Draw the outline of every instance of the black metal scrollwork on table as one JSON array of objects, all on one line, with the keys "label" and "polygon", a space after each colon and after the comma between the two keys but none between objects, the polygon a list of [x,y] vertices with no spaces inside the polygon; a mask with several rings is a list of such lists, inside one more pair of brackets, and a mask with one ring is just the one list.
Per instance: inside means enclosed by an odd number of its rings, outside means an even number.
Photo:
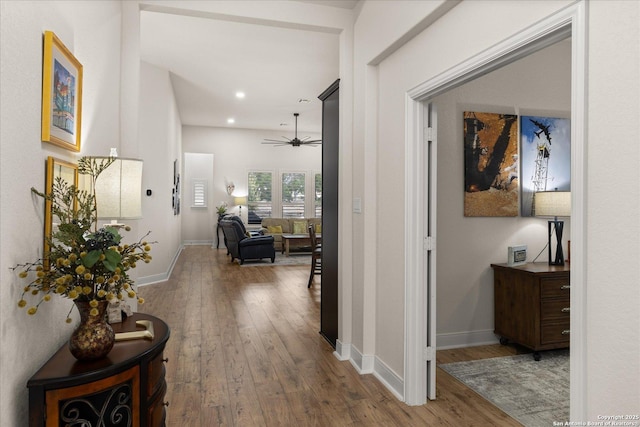
[{"label": "black metal scrollwork on table", "polygon": [[109,427],[132,426],[132,385],[129,383],[125,383],[108,390],[90,395],[60,402],[60,420],[65,423],[64,425],[72,427]]}]

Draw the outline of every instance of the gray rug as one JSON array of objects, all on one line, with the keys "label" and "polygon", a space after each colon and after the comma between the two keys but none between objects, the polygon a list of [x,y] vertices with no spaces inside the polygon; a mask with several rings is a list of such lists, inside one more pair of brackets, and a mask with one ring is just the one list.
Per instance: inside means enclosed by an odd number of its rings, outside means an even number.
[{"label": "gray rug", "polygon": [[563,423],[569,419],[569,350],[562,350],[541,352],[543,358],[537,363],[530,354],[438,365],[444,370],[459,380],[526,427],[545,427],[552,426],[554,421]]},{"label": "gray rug", "polygon": [[[301,265],[311,265],[311,254],[305,254],[291,253],[288,257],[283,254],[276,252],[276,258],[273,264],[270,259],[254,260],[245,260],[244,264],[242,264],[242,267],[267,266],[278,266]],[[236,260],[238,263],[240,262]]]}]

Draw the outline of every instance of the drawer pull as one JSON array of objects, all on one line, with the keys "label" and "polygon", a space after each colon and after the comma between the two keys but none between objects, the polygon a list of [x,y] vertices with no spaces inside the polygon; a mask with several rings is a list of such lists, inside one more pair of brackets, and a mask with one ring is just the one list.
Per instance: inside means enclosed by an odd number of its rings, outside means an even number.
[{"label": "drawer pull", "polygon": [[167,401],[166,401],[162,403],[162,406],[168,407],[169,406],[169,402]]},{"label": "drawer pull", "polygon": [[561,309],[561,312],[566,313],[570,312],[570,307],[565,307]]},{"label": "drawer pull", "polygon": [[568,290],[572,287],[569,285],[564,285],[559,288],[562,290]]},{"label": "drawer pull", "polygon": [[160,359],[163,361],[161,362],[168,363],[169,359],[168,357],[166,358]]},{"label": "drawer pull", "polygon": [[570,330],[564,330],[560,333],[563,335],[568,335],[570,334]]}]

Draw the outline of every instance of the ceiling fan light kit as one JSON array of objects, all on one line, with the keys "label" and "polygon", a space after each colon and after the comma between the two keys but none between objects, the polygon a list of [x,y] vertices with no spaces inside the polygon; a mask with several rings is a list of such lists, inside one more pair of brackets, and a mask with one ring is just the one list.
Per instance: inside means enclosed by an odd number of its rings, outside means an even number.
[{"label": "ceiling fan light kit", "polygon": [[310,137],[306,137],[302,139],[298,139],[297,124],[297,120],[300,113],[294,113],[295,121],[295,135],[293,139],[290,139],[286,137],[281,137],[285,140],[264,139],[263,144],[268,144],[278,146],[285,146],[290,145],[294,147],[307,146],[316,146],[322,144],[322,139],[309,140]]}]

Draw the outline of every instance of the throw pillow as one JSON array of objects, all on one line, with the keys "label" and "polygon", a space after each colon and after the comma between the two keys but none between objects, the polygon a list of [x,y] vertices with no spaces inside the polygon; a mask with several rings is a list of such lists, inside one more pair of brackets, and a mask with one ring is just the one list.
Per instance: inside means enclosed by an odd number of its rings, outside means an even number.
[{"label": "throw pillow", "polygon": [[321,233],[322,231],[322,225],[320,224],[316,224],[315,227],[315,232],[317,233]]},{"label": "throw pillow", "polygon": [[276,225],[278,226],[267,226],[267,229],[270,234],[282,234],[283,230],[281,225]]},{"label": "throw pillow", "polygon": [[293,234],[308,234],[307,223],[306,221],[294,221],[293,224]]}]

